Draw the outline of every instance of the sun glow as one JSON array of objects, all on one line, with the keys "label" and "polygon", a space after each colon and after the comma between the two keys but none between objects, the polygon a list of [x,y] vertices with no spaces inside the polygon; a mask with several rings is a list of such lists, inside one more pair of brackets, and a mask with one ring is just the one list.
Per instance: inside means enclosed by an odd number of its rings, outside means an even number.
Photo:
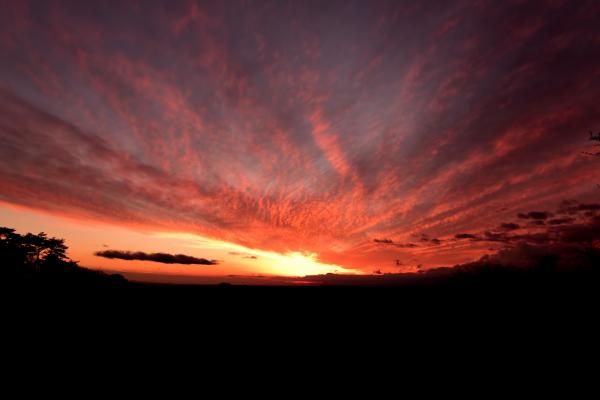
[{"label": "sun glow", "polygon": [[231,262],[250,265],[257,272],[270,275],[298,277],[300,276],[324,274],[330,273],[347,274],[362,274],[363,272],[358,270],[345,268],[339,265],[323,263],[318,260],[318,254],[298,251],[281,253],[250,248],[232,243],[207,238],[185,233],[161,233],[152,234],[158,237],[174,239],[178,240],[184,247],[195,248],[224,250],[229,253],[234,252],[256,257],[256,259],[250,260],[244,258],[235,260],[225,260],[224,264]]},{"label": "sun glow", "polygon": [[273,265],[274,273],[281,275],[294,276],[301,276],[322,274],[331,273],[336,273],[357,274],[361,272],[345,268],[336,265],[320,263],[317,259],[317,253],[311,253],[291,252],[281,255],[274,252],[273,259]]}]

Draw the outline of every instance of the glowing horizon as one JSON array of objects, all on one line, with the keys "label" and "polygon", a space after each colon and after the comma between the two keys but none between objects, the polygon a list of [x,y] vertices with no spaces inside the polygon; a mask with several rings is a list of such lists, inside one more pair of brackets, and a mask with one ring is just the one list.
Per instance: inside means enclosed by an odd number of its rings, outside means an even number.
[{"label": "glowing horizon", "polygon": [[[58,231],[67,241],[67,246],[72,242],[76,243],[75,249],[71,248],[69,255],[86,267],[117,272],[153,272],[169,275],[177,275],[186,274],[208,276],[224,276],[232,274],[231,265],[236,265],[238,274],[296,277],[332,273],[359,274],[363,271],[344,268],[338,265],[320,263],[317,259],[317,254],[290,251],[283,254],[261,250],[181,232],[157,232],[128,228],[101,227],[102,235],[98,232],[94,233],[95,242],[99,244],[102,240],[110,242],[109,238],[119,237],[119,241],[113,247],[117,249],[145,249],[140,241],[157,239],[146,249],[151,252],[160,249],[168,250],[179,247],[189,255],[197,251],[201,254],[216,254],[229,260],[217,260],[226,263],[230,267],[223,271],[220,265],[208,267],[189,267],[183,271],[180,266],[166,266],[153,262],[153,268],[149,268],[147,262],[135,262],[119,260],[111,260],[94,256],[95,250],[102,250],[105,245],[87,243],[83,245],[78,243],[77,236],[90,229],[81,220],[52,216],[46,213],[0,203],[0,217],[10,225],[19,225],[26,231],[34,232],[45,231],[51,236],[56,236]],[[57,228],[59,224],[63,229]],[[85,251],[79,251],[83,247]],[[123,242],[124,237],[127,241]]]}]

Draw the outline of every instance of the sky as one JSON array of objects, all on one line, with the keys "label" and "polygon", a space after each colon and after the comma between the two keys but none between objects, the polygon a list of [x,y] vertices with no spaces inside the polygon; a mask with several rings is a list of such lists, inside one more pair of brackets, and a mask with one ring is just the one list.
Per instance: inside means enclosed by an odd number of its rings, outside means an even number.
[{"label": "sky", "polygon": [[[600,130],[600,2],[596,1],[243,1],[0,1],[0,224],[25,232],[43,232],[66,239],[70,255],[84,266],[165,280],[170,276],[223,280],[246,277],[409,272],[473,261],[502,249],[507,240],[494,240],[494,234],[523,238],[549,226],[582,223],[583,219],[560,216],[556,211],[581,206],[581,218],[593,218],[600,195],[598,163],[583,152],[589,148],[588,131]],[[194,257],[189,263],[168,263],[156,253]]]}]

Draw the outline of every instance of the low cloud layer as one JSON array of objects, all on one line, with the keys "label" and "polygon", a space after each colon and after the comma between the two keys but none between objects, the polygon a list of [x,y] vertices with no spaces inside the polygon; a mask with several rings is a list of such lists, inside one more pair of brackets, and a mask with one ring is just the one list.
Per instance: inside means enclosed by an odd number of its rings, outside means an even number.
[{"label": "low cloud layer", "polygon": [[205,265],[218,265],[218,260],[210,260],[202,258],[198,258],[182,254],[153,253],[137,252],[114,250],[105,250],[94,253],[97,256],[112,259],[133,260],[150,261],[167,264]]},{"label": "low cloud layer", "polygon": [[530,211],[532,212],[524,213],[519,213],[518,216],[519,218],[524,219],[545,220],[552,216],[552,213],[547,212],[543,211]]}]

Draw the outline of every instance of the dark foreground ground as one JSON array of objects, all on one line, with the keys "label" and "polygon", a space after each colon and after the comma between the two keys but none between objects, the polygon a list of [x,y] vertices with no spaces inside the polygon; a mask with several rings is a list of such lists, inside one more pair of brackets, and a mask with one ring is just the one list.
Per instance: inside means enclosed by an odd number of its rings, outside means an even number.
[{"label": "dark foreground ground", "polygon": [[[139,284],[108,276],[82,281],[36,279],[3,284],[2,299],[4,332],[13,335],[4,342],[17,351],[17,360],[63,360],[66,354],[77,353],[85,362],[102,358],[110,370],[121,370],[125,377],[150,368],[159,382],[166,370],[186,373],[191,382],[204,382],[205,376],[196,371],[201,367],[223,376],[234,370],[243,375],[253,372],[279,377],[287,375],[288,389],[317,374],[323,378],[342,371],[344,386],[384,376],[387,382],[404,382],[411,376],[456,375],[454,382],[471,387],[474,381],[482,382],[478,376],[493,377],[496,382],[488,384],[484,393],[495,392],[517,378],[532,384],[532,375],[546,368],[563,380],[566,372],[578,370],[576,376],[594,382],[594,378],[581,373],[591,373],[599,352],[598,307],[600,296],[597,273],[590,271],[580,271],[576,273],[494,279],[467,277],[398,285],[376,286],[248,286],[220,285],[212,286]],[[551,387],[555,375],[543,375],[541,387]],[[430,379],[421,391],[433,385],[446,390],[440,381]],[[122,359],[134,360],[135,367],[122,363]]]},{"label": "dark foreground ground", "polygon": [[[595,364],[599,354],[598,305],[600,301],[599,267],[591,261],[585,268],[561,268],[558,264],[545,261],[528,269],[482,264],[418,274],[380,275],[360,278],[333,276],[308,277],[314,284],[306,286],[180,285],[161,285],[130,282],[118,275],[109,275],[79,267],[75,262],[49,257],[43,262],[31,262],[32,257],[12,257],[0,257],[0,321],[3,355],[12,355],[4,364],[27,379],[19,391],[35,386],[45,390],[49,387],[32,378],[31,371],[59,374],[50,383],[65,382],[72,387],[74,370],[93,379],[85,393],[95,392],[120,374],[126,382],[139,371],[144,378],[136,384],[153,390],[169,371],[191,383],[204,394],[205,371],[228,378],[233,370],[239,375],[262,374],[244,385],[233,379],[219,387],[223,390],[275,382],[287,382],[286,393],[318,378],[319,386],[325,381],[354,389],[359,382],[370,387],[365,397],[373,398],[373,387],[385,380],[401,390],[417,376],[428,382],[418,387],[421,392],[434,386],[446,391],[448,386],[430,375],[456,375],[454,382],[469,387],[487,377],[496,380],[477,396],[487,397],[518,377],[523,382],[535,383],[535,390],[563,381],[566,373],[575,371],[577,379],[597,383]],[[540,381],[532,381],[533,374],[548,370]],[[342,371],[343,379],[331,382],[331,376]],[[580,384],[570,387],[567,399],[573,397],[573,388],[584,387]]]},{"label": "dark foreground ground", "polygon": [[[494,265],[481,265],[432,271],[427,273],[374,276],[360,278],[333,276],[311,277],[313,284],[293,286],[195,285],[167,285],[130,282],[121,276],[104,274],[71,264],[47,268],[3,266],[4,278],[0,283],[3,315],[40,326],[30,332],[51,331],[53,326],[64,326],[60,321],[81,326],[91,323],[93,333],[107,329],[113,332],[109,337],[120,337],[123,331],[138,325],[145,326],[137,337],[146,337],[162,332],[199,332],[203,334],[219,332],[219,336],[246,337],[254,332],[272,334],[293,335],[303,332],[313,338],[321,338],[321,332],[332,329],[343,338],[365,340],[360,332],[381,332],[373,340],[387,340],[414,333],[420,339],[438,340],[449,335],[480,338],[491,334],[523,340],[536,340],[566,331],[571,335],[589,335],[596,331],[600,299],[600,267],[593,264],[580,268],[559,268],[552,264],[543,263],[531,268],[516,268]],[[534,328],[538,336],[526,333],[528,328]],[[323,339],[337,340],[326,335]]]},{"label": "dark foreground ground", "polygon": [[194,285],[150,284],[130,282],[120,276],[89,273],[66,276],[39,275],[5,281],[2,285],[5,304],[14,309],[25,307],[31,309],[50,307],[56,310],[85,308],[96,309],[110,309],[119,313],[164,312],[168,314],[187,313],[191,315],[206,316],[213,314],[249,317],[271,314],[279,318],[306,313],[327,318],[348,316],[356,318],[383,315],[391,321],[412,315],[465,313],[482,317],[494,312],[533,317],[540,315],[583,315],[596,312],[600,299],[600,279],[597,269],[586,269],[563,272],[531,271],[525,273],[491,269],[480,273],[452,274],[439,277],[425,276],[388,280],[386,284],[371,283],[360,285],[345,281],[341,284],[320,283],[311,285],[285,286],[251,286],[226,284],[214,285]]}]

